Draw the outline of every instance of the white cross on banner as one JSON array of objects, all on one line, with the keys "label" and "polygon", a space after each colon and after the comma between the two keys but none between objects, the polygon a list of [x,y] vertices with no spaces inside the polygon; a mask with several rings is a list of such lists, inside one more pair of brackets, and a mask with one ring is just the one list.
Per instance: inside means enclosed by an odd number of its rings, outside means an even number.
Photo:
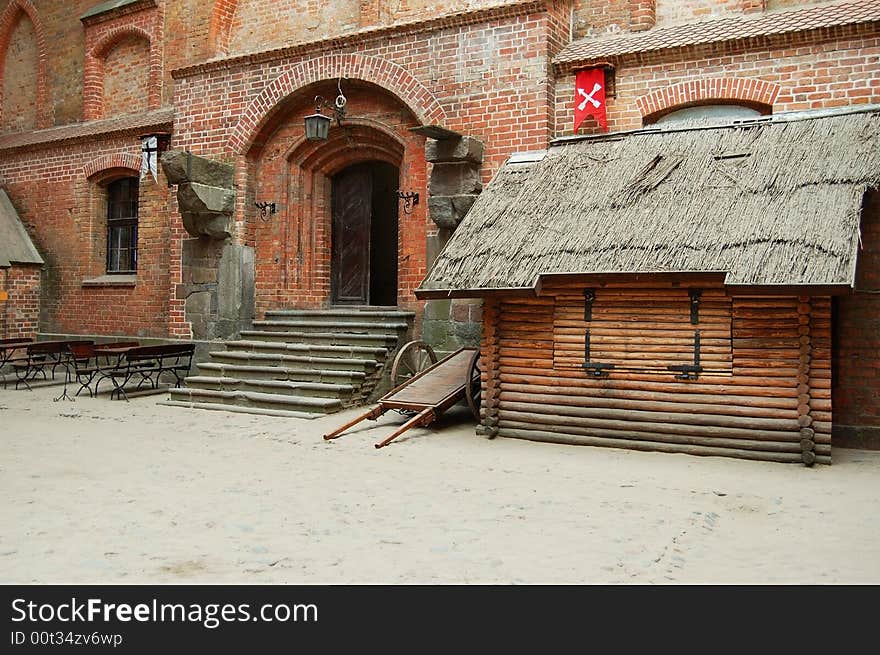
[{"label": "white cross on banner", "polygon": [[605,96],[605,73],[603,67],[595,67],[578,71],[576,75],[575,88],[574,132],[576,133],[583,121],[589,116],[594,117],[603,131],[607,131]]}]

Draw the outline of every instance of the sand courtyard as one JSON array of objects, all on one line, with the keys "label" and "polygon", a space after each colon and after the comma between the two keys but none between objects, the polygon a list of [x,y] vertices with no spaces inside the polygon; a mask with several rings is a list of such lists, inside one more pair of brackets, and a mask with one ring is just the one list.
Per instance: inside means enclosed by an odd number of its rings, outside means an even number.
[{"label": "sand courtyard", "polygon": [[62,389],[58,384],[17,391],[0,389],[0,429],[4,446],[0,467],[0,580],[5,584],[94,583],[483,584],[880,584],[880,451],[834,448],[832,465],[811,467],[720,458],[559,445],[477,436],[467,407],[455,407],[428,428],[411,429],[383,450],[372,447],[406,419],[395,413],[360,424],[334,442],[323,442],[322,435],[364,411],[358,408],[315,419],[294,419],[163,406],[167,394],[139,396],[128,402],[101,397],[54,401]]}]

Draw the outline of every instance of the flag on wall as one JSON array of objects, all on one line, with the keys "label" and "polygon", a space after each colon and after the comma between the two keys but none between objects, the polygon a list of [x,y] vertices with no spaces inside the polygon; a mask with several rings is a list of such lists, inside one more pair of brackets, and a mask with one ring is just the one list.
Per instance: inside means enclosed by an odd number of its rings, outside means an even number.
[{"label": "flag on wall", "polygon": [[142,179],[148,174],[152,174],[154,181],[158,182],[157,156],[158,150],[158,140],[156,136],[146,136],[142,138],[142,158],[140,175]]},{"label": "flag on wall", "polygon": [[575,90],[574,133],[576,133],[580,125],[587,116],[593,116],[602,127],[603,131],[607,131],[605,96],[605,70],[601,66],[581,70],[576,73]]}]

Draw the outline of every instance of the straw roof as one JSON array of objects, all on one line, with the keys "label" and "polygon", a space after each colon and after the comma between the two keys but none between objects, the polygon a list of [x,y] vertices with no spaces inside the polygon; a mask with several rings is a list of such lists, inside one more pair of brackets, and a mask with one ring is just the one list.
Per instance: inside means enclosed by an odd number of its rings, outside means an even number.
[{"label": "straw roof", "polygon": [[481,295],[489,290],[534,288],[542,275],[557,273],[630,273],[723,272],[729,285],[853,285],[863,198],[867,190],[877,188],[880,181],[880,106],[863,110],[780,115],[715,126],[642,130],[567,141],[540,155],[511,157],[489,184],[455,232],[417,292],[419,296]]}]

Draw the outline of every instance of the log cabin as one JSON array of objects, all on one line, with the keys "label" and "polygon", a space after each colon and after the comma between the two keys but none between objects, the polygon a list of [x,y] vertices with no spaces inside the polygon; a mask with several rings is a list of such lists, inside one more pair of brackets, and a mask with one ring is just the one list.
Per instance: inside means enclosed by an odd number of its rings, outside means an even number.
[{"label": "log cabin", "polygon": [[481,427],[483,434],[543,441],[806,464],[831,463],[834,299],[854,289],[863,233],[877,235],[880,171],[880,106],[764,116],[721,124],[696,124],[555,140],[546,151],[511,156],[470,210],[416,293],[420,298],[483,298]]}]

